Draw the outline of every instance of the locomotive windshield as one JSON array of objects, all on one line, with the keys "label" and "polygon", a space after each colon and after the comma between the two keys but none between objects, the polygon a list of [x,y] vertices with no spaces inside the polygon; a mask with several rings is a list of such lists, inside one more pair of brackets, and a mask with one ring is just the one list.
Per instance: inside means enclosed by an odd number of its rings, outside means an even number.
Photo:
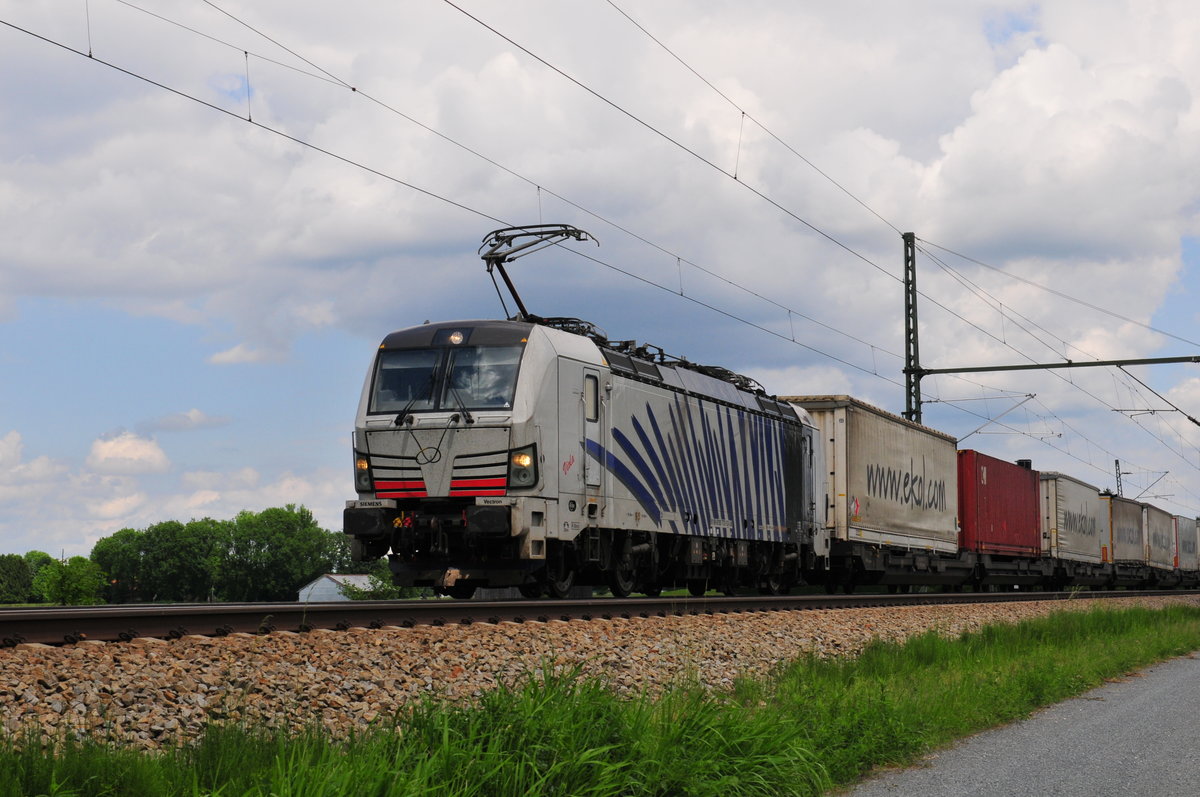
[{"label": "locomotive windshield", "polygon": [[452,348],[398,349],[381,351],[377,363],[369,413],[393,413],[466,409],[470,410],[511,409],[522,346],[463,346]]}]

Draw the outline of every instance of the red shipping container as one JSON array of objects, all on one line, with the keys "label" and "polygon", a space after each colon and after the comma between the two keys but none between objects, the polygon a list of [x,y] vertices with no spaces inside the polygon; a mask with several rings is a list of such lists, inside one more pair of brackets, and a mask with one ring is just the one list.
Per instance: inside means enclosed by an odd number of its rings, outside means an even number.
[{"label": "red shipping container", "polygon": [[959,450],[958,455],[958,481],[960,533],[960,548],[974,552],[1025,557],[1039,557],[1042,549],[1039,522],[1039,473],[1029,468],[989,456],[973,450]]}]

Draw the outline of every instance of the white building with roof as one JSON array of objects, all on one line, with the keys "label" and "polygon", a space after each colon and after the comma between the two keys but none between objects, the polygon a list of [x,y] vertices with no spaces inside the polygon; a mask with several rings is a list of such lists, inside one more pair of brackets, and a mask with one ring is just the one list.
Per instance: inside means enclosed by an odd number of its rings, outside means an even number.
[{"label": "white building with roof", "polygon": [[342,574],[325,574],[299,589],[298,601],[304,603],[346,601],[350,599],[341,593],[341,586],[348,584],[364,590],[370,586],[370,575]]}]

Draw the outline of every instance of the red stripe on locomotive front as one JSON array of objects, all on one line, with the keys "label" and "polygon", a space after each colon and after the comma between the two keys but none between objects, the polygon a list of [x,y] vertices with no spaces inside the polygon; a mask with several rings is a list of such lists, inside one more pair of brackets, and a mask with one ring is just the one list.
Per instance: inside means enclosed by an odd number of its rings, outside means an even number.
[{"label": "red stripe on locomotive front", "polygon": [[376,498],[425,498],[427,494],[424,482],[420,480],[412,480],[408,481],[376,481]]},{"label": "red stripe on locomotive front", "polygon": [[425,491],[425,485],[422,480],[406,481],[386,481],[380,480],[375,482],[376,489],[395,490],[416,490]]},{"label": "red stripe on locomotive front", "polygon": [[505,488],[507,485],[507,480],[503,476],[498,478],[466,479],[456,479],[452,480],[451,487],[452,491],[456,490],[476,488]]}]

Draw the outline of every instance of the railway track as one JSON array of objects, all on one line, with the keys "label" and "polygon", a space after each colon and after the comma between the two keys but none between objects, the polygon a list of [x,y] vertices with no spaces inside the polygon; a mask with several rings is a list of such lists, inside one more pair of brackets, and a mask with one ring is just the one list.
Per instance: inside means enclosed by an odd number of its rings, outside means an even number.
[{"label": "railway track", "polygon": [[139,604],[110,606],[0,609],[0,648],[26,644],[64,645],[88,641],[118,642],[142,637],[179,638],[187,635],[222,636],[234,633],[264,634],[277,631],[306,632],[318,629],[345,630],[358,627],[382,628],[506,622],[536,622],[709,614],[1020,601],[1070,600],[1079,597],[1095,598],[1195,594],[1176,591],[1051,592],[941,593],[729,597],[609,598],[557,601],[480,601],[424,600],[319,603],[175,604]]}]

